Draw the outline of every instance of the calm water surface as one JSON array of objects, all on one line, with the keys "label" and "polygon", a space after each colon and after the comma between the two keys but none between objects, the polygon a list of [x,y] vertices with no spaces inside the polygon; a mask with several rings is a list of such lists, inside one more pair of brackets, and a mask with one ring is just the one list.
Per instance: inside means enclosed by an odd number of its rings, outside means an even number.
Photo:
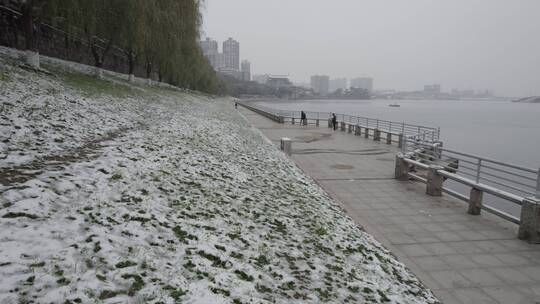
[{"label": "calm water surface", "polygon": [[[444,100],[401,100],[396,102],[402,107],[388,107],[395,101],[383,100],[313,100],[311,101],[279,101],[257,102],[260,104],[269,107],[287,110],[331,112],[363,116],[399,122],[403,122],[441,128],[441,137],[446,148],[479,155],[532,168],[540,168],[540,104],[515,103],[503,101],[466,101]],[[500,208],[517,215],[520,210],[510,206]]]}]

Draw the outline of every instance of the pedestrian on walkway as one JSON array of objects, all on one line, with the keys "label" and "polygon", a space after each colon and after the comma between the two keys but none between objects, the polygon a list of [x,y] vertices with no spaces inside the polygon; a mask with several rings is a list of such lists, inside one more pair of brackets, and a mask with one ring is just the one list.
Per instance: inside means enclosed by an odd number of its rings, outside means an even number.
[{"label": "pedestrian on walkway", "polygon": [[332,113],[332,120],[333,130],[335,131],[337,127],[337,118],[335,114],[336,113]]},{"label": "pedestrian on walkway", "polygon": [[235,101],[235,109],[237,109],[237,103]]},{"label": "pedestrian on walkway", "polygon": [[306,115],[304,111],[301,111],[301,121],[300,121],[302,126],[307,125],[307,119]]}]

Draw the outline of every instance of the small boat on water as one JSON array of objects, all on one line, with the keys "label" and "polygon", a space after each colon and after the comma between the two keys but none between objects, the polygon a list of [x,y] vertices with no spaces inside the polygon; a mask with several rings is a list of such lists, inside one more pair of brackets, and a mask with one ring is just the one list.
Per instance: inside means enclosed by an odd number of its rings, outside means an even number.
[{"label": "small boat on water", "polygon": [[390,107],[400,107],[400,105],[396,103],[392,104],[389,104]]}]

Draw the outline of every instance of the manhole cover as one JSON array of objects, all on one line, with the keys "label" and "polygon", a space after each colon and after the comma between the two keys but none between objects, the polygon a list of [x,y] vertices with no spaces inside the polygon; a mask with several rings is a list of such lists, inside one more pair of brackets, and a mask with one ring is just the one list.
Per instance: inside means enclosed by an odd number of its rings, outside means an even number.
[{"label": "manhole cover", "polygon": [[354,168],[353,166],[349,165],[339,164],[334,165],[330,166],[335,169],[342,170],[350,170]]}]

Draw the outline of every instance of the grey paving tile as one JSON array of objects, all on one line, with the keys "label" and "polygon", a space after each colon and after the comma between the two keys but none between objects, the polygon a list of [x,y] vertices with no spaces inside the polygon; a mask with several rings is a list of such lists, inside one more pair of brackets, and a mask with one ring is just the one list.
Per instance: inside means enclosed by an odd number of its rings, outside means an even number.
[{"label": "grey paving tile", "polygon": [[451,293],[464,304],[494,304],[499,302],[492,298],[481,289],[477,288],[466,288],[462,289],[456,289]]},{"label": "grey paving tile", "polygon": [[396,245],[396,248],[406,255],[406,256],[413,257],[424,256],[428,256],[433,255],[426,248],[419,244],[411,244],[409,245]]},{"label": "grey paving tile", "polygon": [[429,272],[431,272],[443,270],[451,270],[452,268],[450,265],[440,258],[435,256],[422,256],[420,257],[411,257],[411,260],[416,264],[423,270]]},{"label": "grey paving tile", "polygon": [[532,267],[526,267],[518,268],[518,269],[526,274],[534,280],[540,282],[540,266],[536,266]]},{"label": "grey paving tile", "polygon": [[430,274],[435,280],[438,283],[445,289],[452,289],[470,287],[472,283],[468,279],[463,276],[458,272],[454,270],[445,270],[443,271],[431,272]]},{"label": "grey paving tile", "polygon": [[496,276],[500,278],[508,284],[514,285],[519,284],[530,284],[535,281],[525,273],[515,268],[508,267],[496,268],[490,269]]},{"label": "grey paving tile", "polygon": [[427,250],[435,255],[445,255],[456,254],[457,252],[455,249],[449,246],[445,243],[439,242],[435,243],[432,243],[423,245],[427,248]]},{"label": "grey paving tile", "polygon": [[442,303],[447,304],[462,304],[464,303],[457,298],[451,293],[451,290],[434,290],[434,293],[435,295]]},{"label": "grey paving tile", "polygon": [[507,251],[508,249],[504,246],[495,241],[489,240],[485,240],[487,241],[481,241],[475,242],[476,246],[481,248],[487,252],[496,253],[503,253]]},{"label": "grey paving tile", "polygon": [[442,241],[463,241],[464,239],[464,238],[454,232],[446,231],[442,231],[444,232],[435,232],[434,235]]},{"label": "grey paving tile", "polygon": [[503,262],[493,255],[489,254],[473,254],[472,256],[471,254],[471,259],[481,267],[501,267],[505,265]]},{"label": "grey paving tile", "polygon": [[476,286],[481,286],[483,287],[488,286],[500,286],[504,284],[504,282],[492,273],[484,269],[465,269],[458,272],[469,280]]},{"label": "grey paving tile", "polygon": [[447,255],[445,256],[441,256],[441,258],[455,269],[463,269],[478,268],[479,266],[477,263],[472,260],[470,255]]},{"label": "grey paving tile", "polygon": [[516,266],[531,265],[531,266],[535,265],[530,259],[526,258],[519,254],[513,253],[497,253],[499,254],[494,254],[494,256],[508,266]]},{"label": "grey paving tile", "polygon": [[465,241],[461,242],[450,242],[446,243],[449,247],[453,248],[458,254],[463,254],[480,253],[485,252],[485,250],[477,246],[476,247],[476,242],[472,241]]},{"label": "grey paving tile", "polygon": [[506,286],[500,286],[496,287],[489,287],[481,288],[484,292],[499,303],[506,303],[525,304],[534,303],[535,301],[534,296],[525,294],[521,291],[512,287]]}]

